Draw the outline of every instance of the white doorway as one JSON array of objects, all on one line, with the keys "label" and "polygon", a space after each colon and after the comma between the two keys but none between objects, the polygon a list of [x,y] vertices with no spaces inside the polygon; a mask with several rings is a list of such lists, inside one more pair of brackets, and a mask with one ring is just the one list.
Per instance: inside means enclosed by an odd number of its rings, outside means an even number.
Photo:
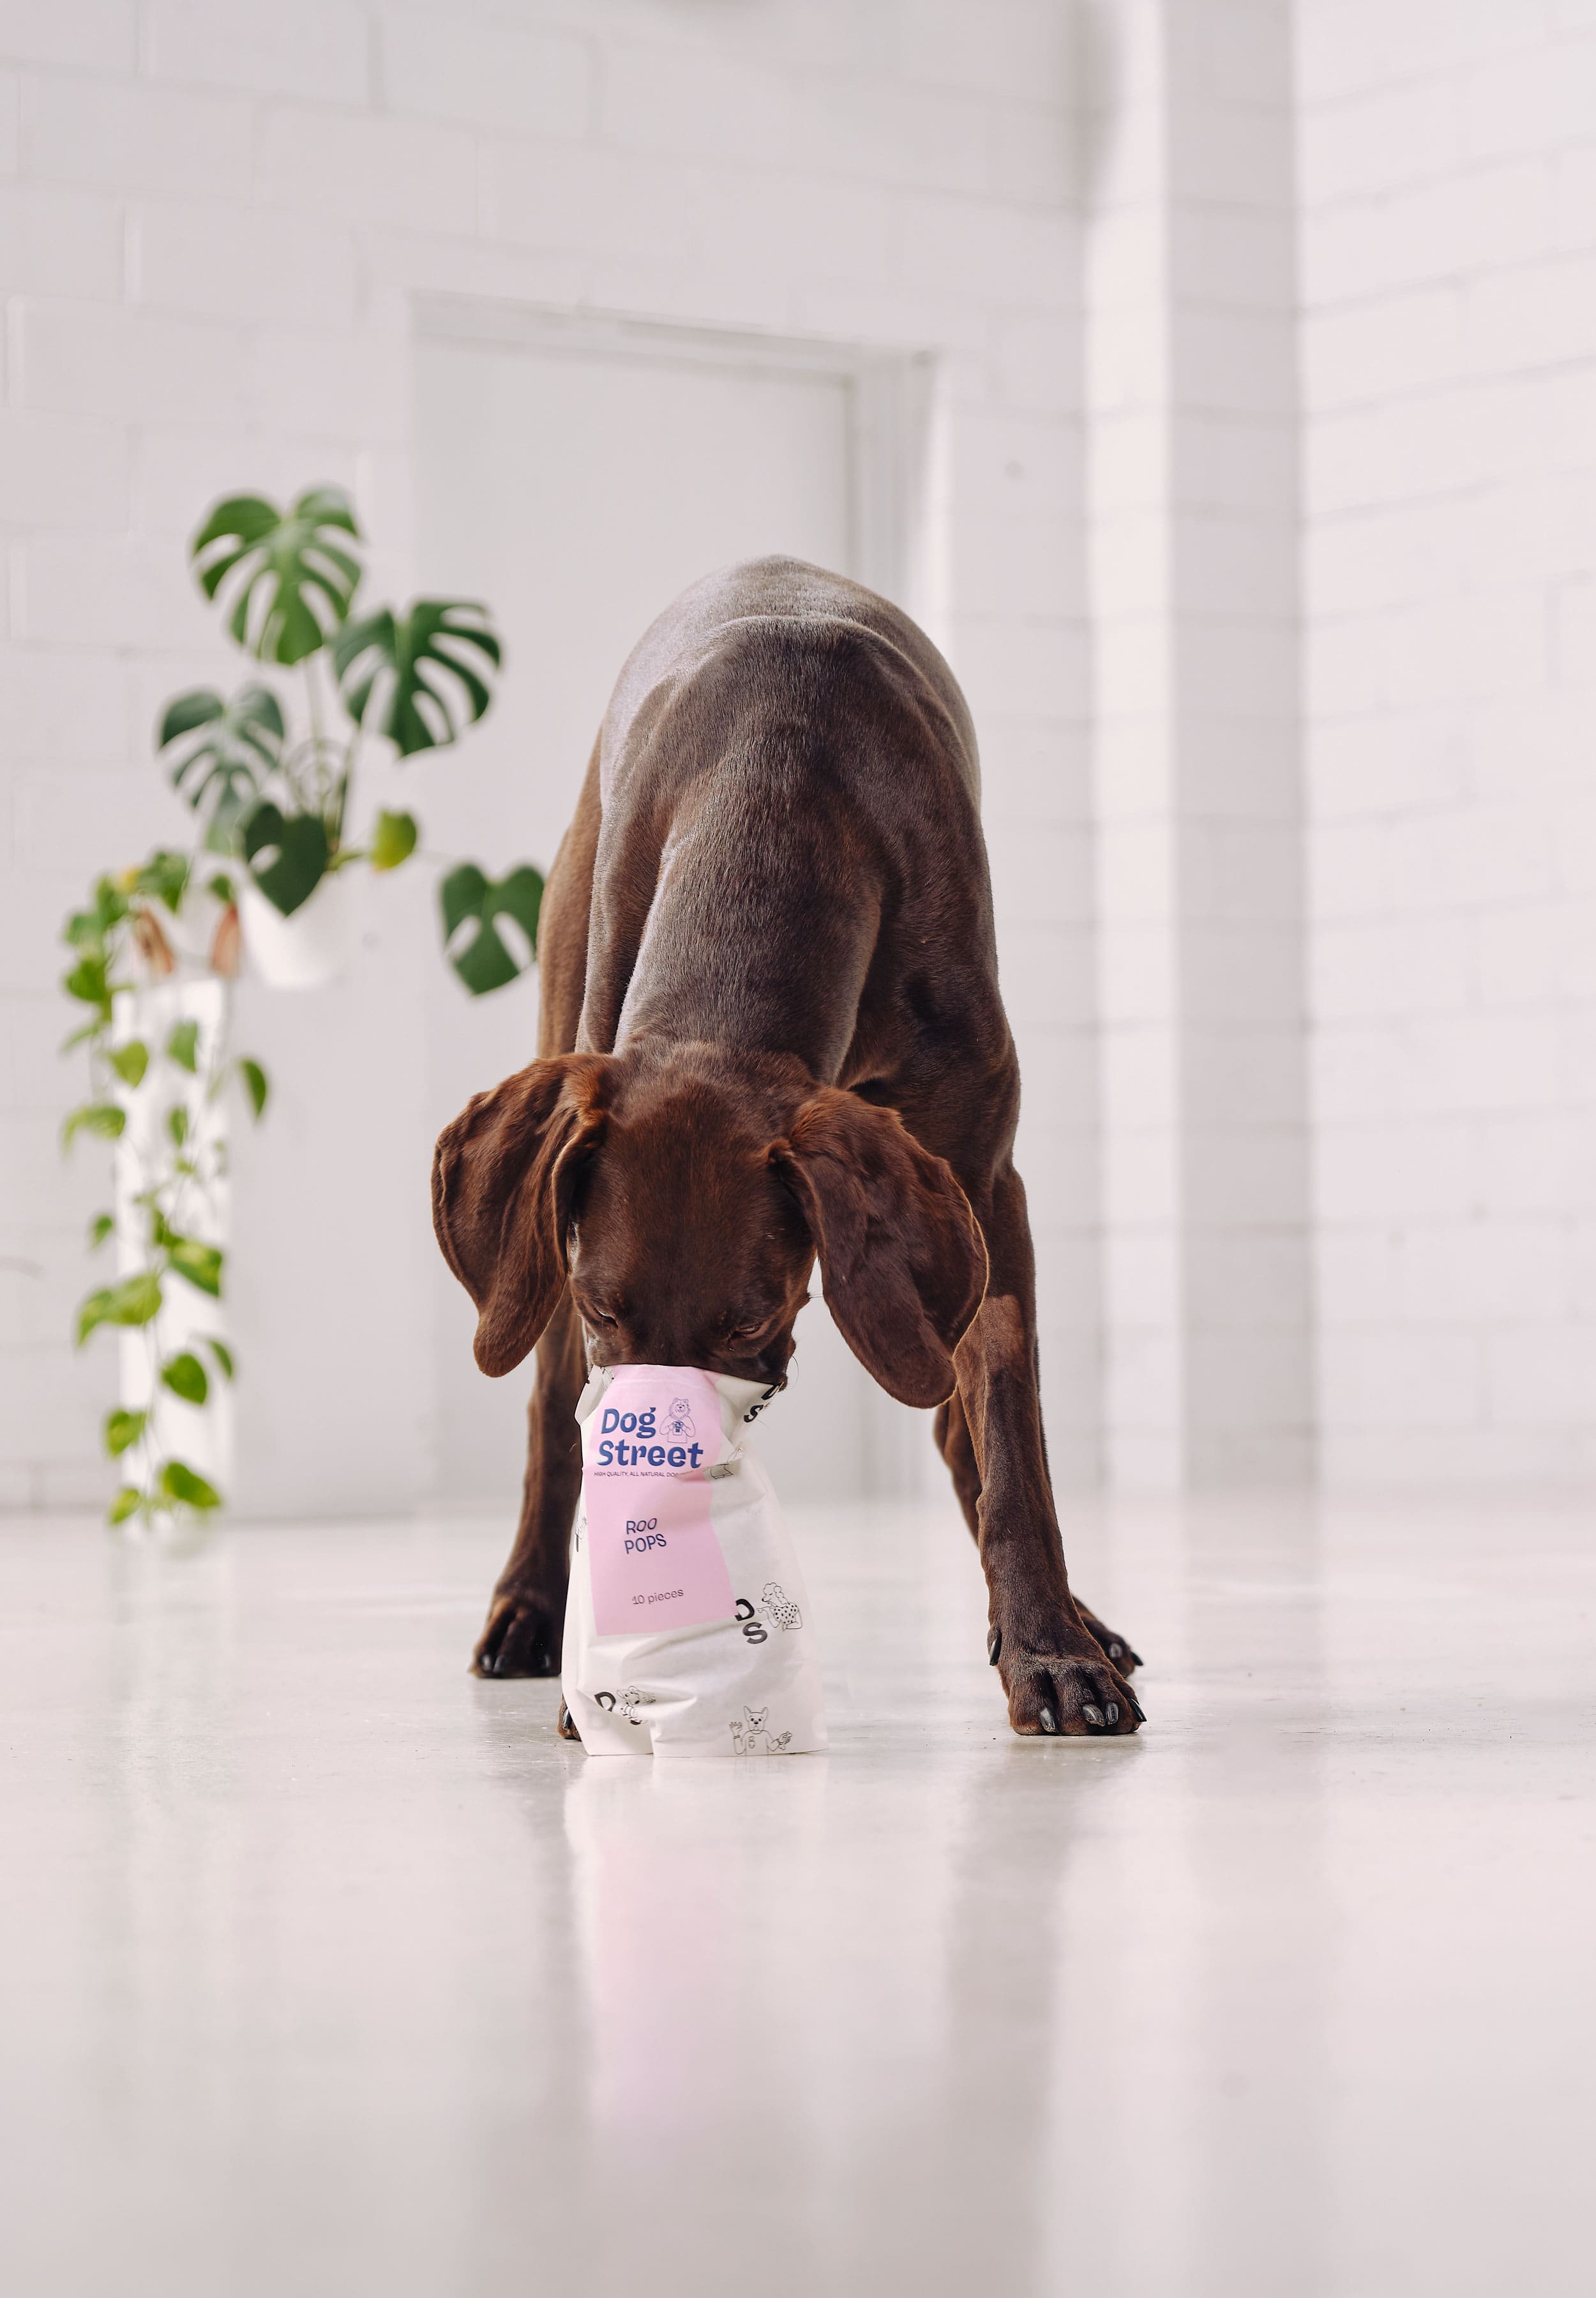
[{"label": "white doorway", "polygon": [[[783,551],[889,586],[905,540],[882,532],[907,492],[897,481],[906,443],[882,410],[897,379],[839,351],[637,327],[585,327],[474,309],[426,307],[417,343],[419,581],[424,591],[485,599],[504,634],[507,663],[500,698],[466,750],[428,762],[414,785],[426,818],[446,815],[459,848],[493,871],[525,858],[548,867],[570,814],[603,710],[622,663],[651,619],[689,583],[719,565],[773,551]],[[800,1318],[792,1385],[765,1423],[763,1445],[781,1490],[796,1500],[839,1499],[914,1488],[913,1448],[930,1442],[924,1416],[906,1414],[872,1385],[832,1327],[818,1296]],[[530,1369],[489,1383],[473,1366],[471,1305],[440,1263],[434,1285],[434,1459],[441,1500],[503,1500],[519,1481]],[[473,1004],[447,973],[429,980],[427,1098],[440,1125],[472,1095],[531,1059],[535,1045],[535,989],[528,982]]]}]

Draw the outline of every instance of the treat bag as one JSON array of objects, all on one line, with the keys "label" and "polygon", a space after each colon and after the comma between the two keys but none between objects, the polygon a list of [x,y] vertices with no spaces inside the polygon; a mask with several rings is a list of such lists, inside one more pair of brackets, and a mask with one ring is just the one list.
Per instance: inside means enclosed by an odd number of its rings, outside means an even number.
[{"label": "treat bag", "polygon": [[749,1425],[769,1400],[760,1384],[681,1367],[629,1366],[594,1368],[576,1408],[583,1432],[583,1476],[574,1535],[562,1661],[562,1690],[584,1748],[591,1755],[760,1756],[811,1752],[826,1747],[820,1669],[802,1577],[769,1477],[750,1441]]}]

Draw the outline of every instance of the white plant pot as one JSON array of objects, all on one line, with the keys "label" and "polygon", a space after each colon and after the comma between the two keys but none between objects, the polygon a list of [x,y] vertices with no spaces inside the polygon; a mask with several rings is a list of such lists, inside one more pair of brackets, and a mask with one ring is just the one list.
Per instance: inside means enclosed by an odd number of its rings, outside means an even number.
[{"label": "white plant pot", "polygon": [[246,953],[257,974],[271,988],[284,989],[320,988],[342,976],[351,962],[360,938],[360,889],[355,869],[346,868],[326,875],[301,907],[286,918],[247,880],[240,886],[240,912]]}]

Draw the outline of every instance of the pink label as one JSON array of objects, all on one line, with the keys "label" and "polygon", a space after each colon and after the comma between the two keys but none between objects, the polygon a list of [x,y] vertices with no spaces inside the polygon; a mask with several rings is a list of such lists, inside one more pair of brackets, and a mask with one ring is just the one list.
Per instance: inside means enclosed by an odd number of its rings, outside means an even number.
[{"label": "pink label", "polygon": [[718,1394],[708,1376],[697,1369],[626,1368],[610,1385],[584,1429],[583,1486],[595,1624],[598,1634],[633,1633],[734,1618],[735,1604],[725,1561],[711,1524],[709,1484],[704,1473],[722,1450]]}]

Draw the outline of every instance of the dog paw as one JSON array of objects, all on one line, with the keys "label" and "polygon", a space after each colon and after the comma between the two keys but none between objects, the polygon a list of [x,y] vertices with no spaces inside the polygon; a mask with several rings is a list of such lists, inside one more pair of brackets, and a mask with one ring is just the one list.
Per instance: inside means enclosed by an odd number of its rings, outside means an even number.
[{"label": "dog paw", "polygon": [[581,1744],[581,1735],[566,1705],[562,1699],[557,1721],[557,1733],[562,1740]]},{"label": "dog paw", "polygon": [[1123,1736],[1136,1732],[1145,1719],[1142,1708],[1120,1670],[1102,1657],[1000,1649],[997,1663],[1007,1696],[1011,1727],[1021,1736]]},{"label": "dog paw", "polygon": [[509,1591],[496,1596],[473,1657],[472,1672],[484,1678],[545,1678],[560,1674],[563,1616],[542,1597]]},{"label": "dog paw", "polygon": [[1139,1654],[1132,1648],[1128,1639],[1104,1624],[1078,1600],[1078,1607],[1083,1622],[1111,1663],[1121,1677],[1128,1677],[1144,1664]]}]

